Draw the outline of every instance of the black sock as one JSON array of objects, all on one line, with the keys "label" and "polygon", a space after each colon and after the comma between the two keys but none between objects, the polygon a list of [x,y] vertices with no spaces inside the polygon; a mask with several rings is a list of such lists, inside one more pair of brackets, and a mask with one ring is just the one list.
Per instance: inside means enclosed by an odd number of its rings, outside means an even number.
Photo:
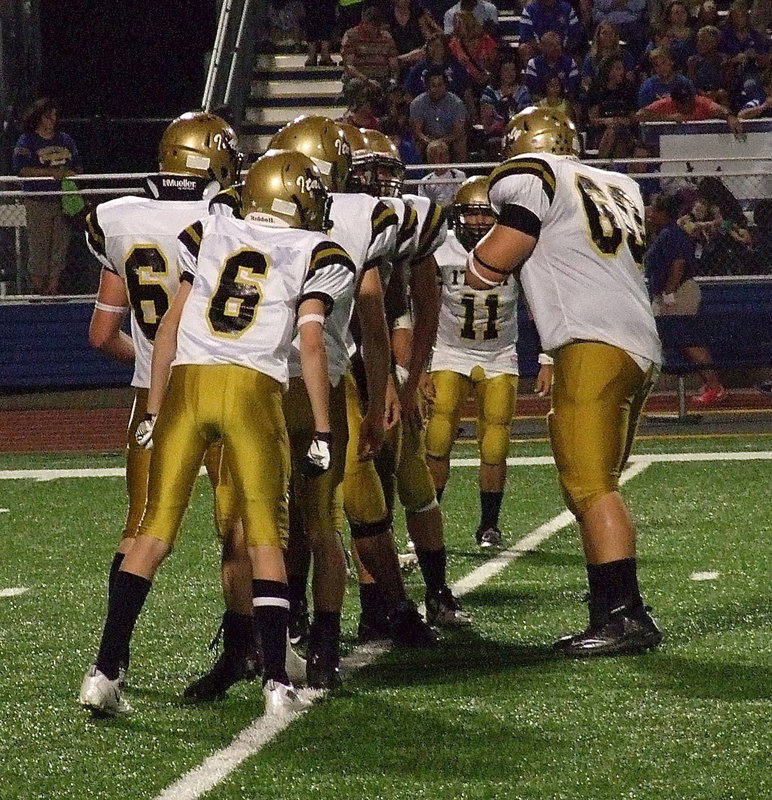
[{"label": "black sock", "polygon": [[224,653],[235,658],[242,658],[255,649],[255,634],[252,615],[244,615],[228,609],[223,616],[223,643]]},{"label": "black sock", "polygon": [[421,550],[416,548],[416,554],[426,587],[428,593],[435,594],[445,587],[446,579],[446,570],[447,558],[446,549],[443,547],[437,550]]},{"label": "black sock", "polygon": [[118,677],[119,664],[128,650],[133,630],[152,583],[146,578],[123,571],[119,571],[115,579],[108,606],[108,612],[96,661],[96,668],[112,681]]},{"label": "black sock", "polygon": [[481,514],[480,529],[485,530],[492,528],[498,528],[500,511],[503,497],[503,492],[484,492],[480,491]]},{"label": "black sock", "polygon": [[276,581],[252,579],[252,588],[254,611],[254,619],[257,630],[263,658],[263,683],[272,680],[285,684],[289,684],[285,666],[286,645],[289,614],[288,584]]},{"label": "black sock", "polygon": [[116,578],[122,563],[125,557],[125,554],[117,551],[114,555],[110,568],[108,578],[108,598],[112,593]]},{"label": "black sock", "polygon": [[372,620],[385,620],[388,614],[388,606],[385,595],[377,583],[370,583],[366,584],[359,584],[359,592],[362,618]]},{"label": "black sock", "polygon": [[320,638],[337,641],[340,639],[341,619],[341,612],[315,612],[314,619],[311,631],[311,639]]},{"label": "black sock", "polygon": [[637,580],[636,558],[628,558],[600,564],[587,564],[587,571],[590,596],[590,608],[591,620],[605,617],[611,611],[622,606],[635,610],[643,606]]},{"label": "black sock", "polygon": [[440,503],[441,502],[445,487],[444,486],[435,489],[436,498],[438,503]]},{"label": "black sock", "polygon": [[307,607],[306,587],[307,583],[307,575],[290,575],[288,578],[288,596],[292,607],[296,608],[300,607],[305,608]]}]

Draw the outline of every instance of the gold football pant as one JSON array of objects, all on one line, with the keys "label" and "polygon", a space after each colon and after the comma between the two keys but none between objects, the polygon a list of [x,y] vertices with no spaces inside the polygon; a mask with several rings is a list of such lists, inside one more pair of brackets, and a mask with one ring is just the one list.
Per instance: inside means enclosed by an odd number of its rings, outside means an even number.
[{"label": "gold football pant", "polygon": [[288,527],[289,444],[282,408],[282,387],[276,380],[250,368],[234,365],[185,365],[172,368],[168,392],[159,414],[154,431],[154,446],[151,454],[147,506],[138,534],[151,536],[172,545],[178,532],[203,455],[209,445],[221,438],[223,445],[223,462],[231,477],[248,546],[285,546]]},{"label": "gold football pant", "polygon": [[435,388],[435,399],[431,406],[426,435],[426,449],[429,457],[444,460],[449,457],[459,424],[464,403],[473,388],[477,411],[477,435],[481,461],[488,465],[499,465],[505,463],[509,451],[510,429],[514,417],[518,383],[518,376],[511,374],[500,374],[488,379],[482,367],[476,366],[469,377],[446,369],[431,373]]},{"label": "gold football pant", "polygon": [[[136,388],[127,434],[126,459],[126,477],[128,500],[128,509],[126,522],[120,538],[135,538],[145,507],[147,496],[148,479],[151,451],[138,445],[135,438],[136,429],[146,414],[148,395],[148,389]],[[221,450],[219,442],[208,448],[203,459],[212,485],[215,488],[220,465]]]},{"label": "gold football pant", "polygon": [[552,394],[552,408],[548,416],[550,438],[565,501],[569,509],[579,518],[602,496],[618,490],[620,474],[629,456],[641,411],[654,382],[654,367],[645,374],[625,351],[604,343],[587,341],[572,343],[561,348],[554,354],[554,378]]}]

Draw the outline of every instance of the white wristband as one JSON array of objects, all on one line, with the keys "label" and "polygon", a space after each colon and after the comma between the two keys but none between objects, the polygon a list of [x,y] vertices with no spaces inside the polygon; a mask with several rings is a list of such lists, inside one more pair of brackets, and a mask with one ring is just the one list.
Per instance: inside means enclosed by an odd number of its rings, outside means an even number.
[{"label": "white wristband", "polygon": [[303,316],[299,317],[296,324],[297,328],[299,328],[303,325],[312,322],[317,322],[323,326],[324,326],[325,322],[325,316],[318,314],[304,314]]},{"label": "white wristband", "polygon": [[116,306],[103,303],[97,300],[95,303],[95,308],[101,311],[113,313],[123,313],[128,310],[128,306]]},{"label": "white wristband", "polygon": [[541,365],[554,365],[554,359],[545,353],[540,353],[538,357],[538,363]]},{"label": "white wristband", "polygon": [[475,267],[474,262],[474,252],[473,250],[469,252],[466,264],[466,268],[482,283],[489,287],[494,288],[499,286],[500,282],[491,281],[481,275]]}]

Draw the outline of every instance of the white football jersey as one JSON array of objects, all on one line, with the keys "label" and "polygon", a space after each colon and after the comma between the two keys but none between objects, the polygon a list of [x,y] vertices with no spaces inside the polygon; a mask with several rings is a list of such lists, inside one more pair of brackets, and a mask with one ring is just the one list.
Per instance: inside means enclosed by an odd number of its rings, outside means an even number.
[{"label": "white football jersey", "polygon": [[[207,214],[208,200],[178,200],[131,196],[118,198],[101,204],[88,216],[86,236],[88,245],[103,267],[119,275],[124,281],[131,308],[131,331],[135,353],[134,373],[131,386],[149,389],[152,348],[158,325],[179,285],[177,263],[178,235],[186,227]],[[167,176],[175,181],[180,176]]]},{"label": "white football jersey", "polygon": [[437,337],[432,356],[432,370],[450,370],[468,376],[477,365],[482,366],[489,374],[518,374],[518,363],[516,350],[518,285],[513,276],[508,277],[500,287],[486,291],[474,291],[465,285],[465,272],[468,253],[451,230],[442,246],[435,252],[441,289],[441,302]]},{"label": "white football jersey", "polygon": [[178,333],[177,352],[173,364],[240,364],[288,384],[288,361],[299,303],[310,296],[322,299],[331,313],[336,303],[349,304],[354,287],[354,266],[346,252],[325,234],[290,228],[271,227],[222,215],[211,215],[186,228],[179,236],[179,261],[182,279],[192,281],[192,290],[183,310]]},{"label": "white football jersey", "polygon": [[648,362],[661,363],[661,348],[641,268],[645,245],[644,208],[638,185],[628,176],[584,165],[570,157],[541,153],[518,156],[503,163],[491,174],[489,198],[500,224],[526,232],[538,239],[534,250],[521,269],[521,282],[536,323],[543,349],[548,352],[574,340],[602,341],[627,351],[644,369]]},{"label": "white football jersey", "polygon": [[[332,201],[329,217],[333,224],[329,234],[350,256],[355,268],[354,285],[358,288],[366,266],[374,262],[376,267],[382,257],[390,257],[396,245],[398,218],[391,208],[372,196],[361,193],[352,194],[331,193]],[[354,305],[353,293],[348,303],[338,302],[325,323],[325,342],[327,350],[330,384],[336,386],[348,368],[349,358],[355,348],[354,341],[349,329]],[[298,377],[302,374],[297,338],[293,343],[289,364],[290,377]]]},{"label": "white football jersey", "polygon": [[444,208],[429,198],[412,194],[407,194],[402,197],[408,205],[415,209],[418,216],[418,229],[416,233],[417,239],[413,261],[417,262],[433,254],[444,242],[448,232],[447,219]]}]

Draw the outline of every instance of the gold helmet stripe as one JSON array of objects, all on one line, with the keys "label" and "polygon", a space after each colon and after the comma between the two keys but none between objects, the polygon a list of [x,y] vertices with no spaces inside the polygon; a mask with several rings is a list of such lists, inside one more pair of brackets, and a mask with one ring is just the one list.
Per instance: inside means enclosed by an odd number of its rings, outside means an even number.
[{"label": "gold helmet stripe", "polygon": [[405,205],[406,214],[401,227],[398,233],[397,239],[397,243],[400,248],[408,241],[414,237],[418,222],[418,215],[416,211],[412,206]]},{"label": "gold helmet stripe", "polygon": [[178,237],[180,241],[195,258],[198,258],[203,232],[203,225],[200,220],[185,228]]},{"label": "gold helmet stripe", "polygon": [[391,226],[398,226],[398,219],[396,214],[391,208],[381,201],[378,201],[374,208],[371,216],[372,228],[371,245],[376,238]]},{"label": "gold helmet stripe", "polygon": [[420,259],[424,257],[431,248],[432,243],[434,242],[441,228],[446,222],[446,214],[443,208],[435,202],[431,200],[431,204],[421,232],[419,238],[418,252],[415,259]]},{"label": "gold helmet stripe", "polygon": [[101,255],[106,257],[106,246],[105,235],[97,217],[97,208],[95,208],[87,214],[85,221],[88,240],[92,247]]},{"label": "gold helmet stripe", "polygon": [[498,181],[511,176],[527,174],[533,175],[541,180],[542,187],[550,203],[554,200],[556,181],[554,172],[547,162],[537,158],[518,158],[507,161],[495,168],[490,178],[489,191]]},{"label": "gold helmet stripe", "polygon": [[321,269],[335,265],[340,265],[344,266],[355,274],[355,267],[350,257],[347,252],[333,242],[321,242],[313,250],[309,267],[307,274],[307,278],[311,276]]}]

